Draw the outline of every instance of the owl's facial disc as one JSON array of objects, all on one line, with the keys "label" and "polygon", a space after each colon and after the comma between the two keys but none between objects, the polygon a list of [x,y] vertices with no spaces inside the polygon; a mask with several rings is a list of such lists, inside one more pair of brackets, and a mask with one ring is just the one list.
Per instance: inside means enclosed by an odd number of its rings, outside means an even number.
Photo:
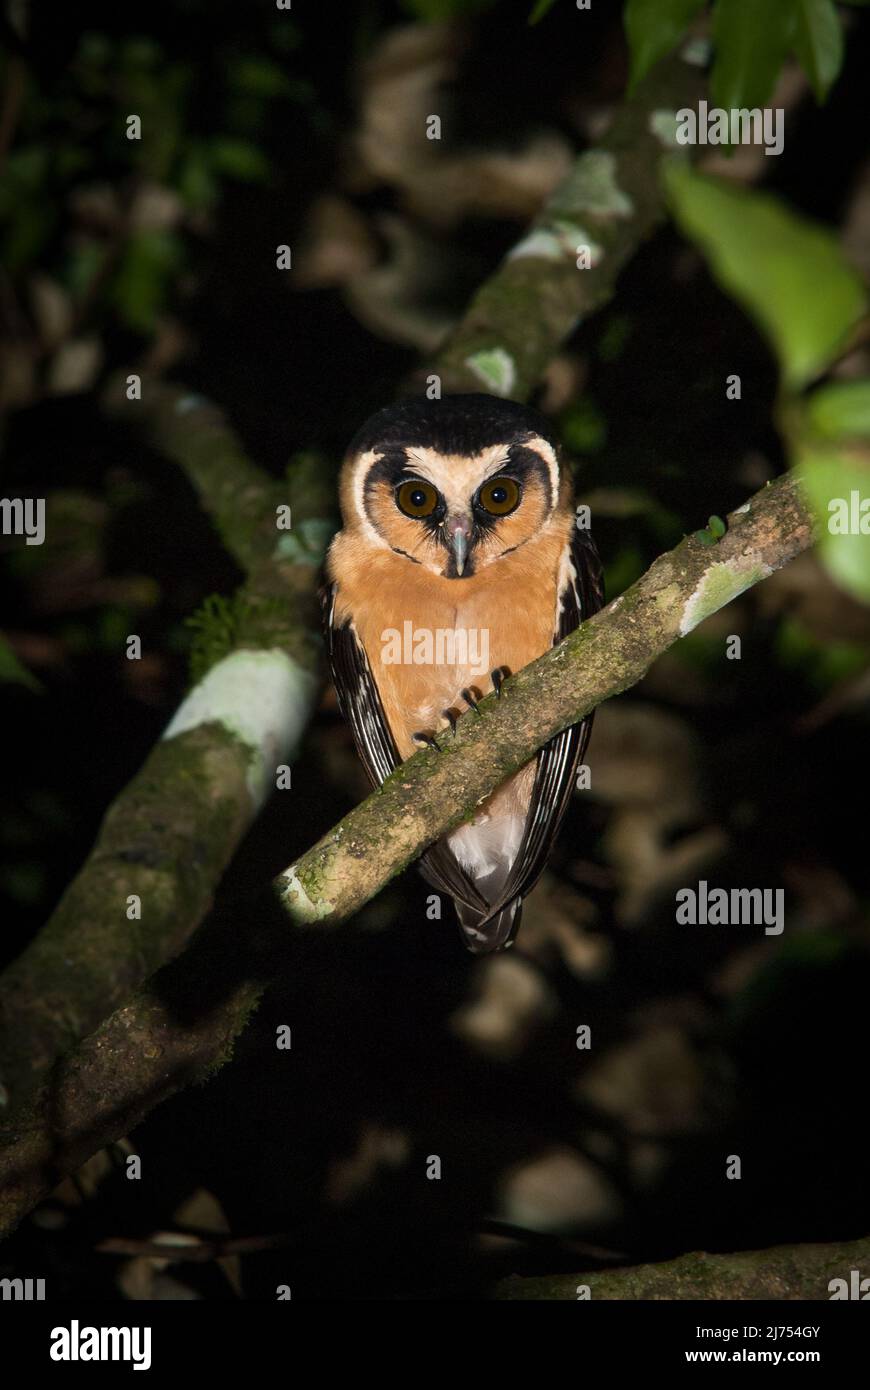
[{"label": "owl's facial disc", "polygon": [[421,443],[374,448],[359,460],[360,511],[371,536],[409,560],[446,579],[468,581],[505,554],[517,550],[541,531],[553,509],[558,488],[558,466],[551,446],[539,436],[526,434],[520,440],[510,439],[469,454],[445,453]]}]

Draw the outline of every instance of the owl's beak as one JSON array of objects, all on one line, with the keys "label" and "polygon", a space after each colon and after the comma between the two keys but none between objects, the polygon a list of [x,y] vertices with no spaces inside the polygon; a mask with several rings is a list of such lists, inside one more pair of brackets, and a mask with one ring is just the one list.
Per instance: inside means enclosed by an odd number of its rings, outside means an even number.
[{"label": "owl's beak", "polygon": [[465,567],[471,534],[471,523],[468,517],[462,516],[450,516],[446,523],[446,532],[449,545],[454,555],[457,573],[461,577]]}]

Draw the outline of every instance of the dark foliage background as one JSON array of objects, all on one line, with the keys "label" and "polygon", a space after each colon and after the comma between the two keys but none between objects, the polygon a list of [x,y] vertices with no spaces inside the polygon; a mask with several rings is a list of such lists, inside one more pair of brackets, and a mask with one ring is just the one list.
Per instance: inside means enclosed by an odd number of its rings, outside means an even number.
[{"label": "dark foliage background", "polygon": [[[638,1263],[696,1248],[733,1249],[860,1236],[870,1223],[862,1117],[868,993],[867,775],[870,614],[806,556],[697,630],[627,695],[600,711],[591,747],[592,792],[576,799],[549,873],[530,903],[514,957],[474,963],[451,923],[426,920],[424,883],[409,872],[343,930],[293,941],[282,973],[223,1072],[161,1107],[129,1140],[144,1159],[144,1179],[128,1183],[116,1154],[65,1185],[0,1252],[0,1271],[48,1276],[55,1292],[117,1297],[270,1298],[286,1282],[296,1298],[477,1297],[503,1272],[589,1268],[615,1251]],[[471,5],[446,29],[418,27],[438,6],[253,3],[30,6],[21,95],[13,26],[4,28],[7,147],[2,191],[3,495],[47,496],[63,522],[40,548],[3,540],[4,777],[0,803],[2,958],[11,961],[43,921],[87,853],[105,809],[141,763],[187,687],[188,617],[209,593],[228,593],[239,579],[179,470],[102,412],[99,392],[111,371],[142,363],[220,402],[254,458],[277,477],[295,452],[314,449],[334,471],[349,438],[455,319],[625,86],[626,60],[619,6],[558,4],[533,28],[525,4]],[[636,256],[610,305],[576,332],[543,383],[539,404],[559,419],[615,595],[682,534],[734,506],[784,465],[772,419],[776,369],[756,331],[674,229],[664,229]],[[766,181],[790,203],[866,249],[870,203],[866,141],[867,20],[855,11],[844,70],[824,108],[805,100]],[[216,908],[246,931],[244,900],[365,794],[348,736],[328,691],[293,771],[293,790],[273,797],[227,875]],[[786,889],[787,931],[676,926],[673,892],[695,881]],[[174,1264],[95,1251],[109,1236],[145,1240],[174,1229],[287,1236],[282,1248],[216,1264]],[[441,112],[445,136],[426,168],[407,130],[417,110]],[[161,134],[131,156],[120,113],[140,110]],[[293,273],[276,273],[274,247],[294,247]],[[143,660],[124,659],[126,633],[142,635]],[[292,1052],[274,1050],[278,1023],[293,1027]],[[722,658],[729,633],[743,636],[742,660]],[[727,374],[741,374],[743,400],[725,400]],[[742,1181],[724,1180],[728,1154],[742,1156]],[[576,1050],[576,1028],[592,1025],[593,1051]],[[429,1154],[442,1157],[442,1181],[425,1179]]]}]

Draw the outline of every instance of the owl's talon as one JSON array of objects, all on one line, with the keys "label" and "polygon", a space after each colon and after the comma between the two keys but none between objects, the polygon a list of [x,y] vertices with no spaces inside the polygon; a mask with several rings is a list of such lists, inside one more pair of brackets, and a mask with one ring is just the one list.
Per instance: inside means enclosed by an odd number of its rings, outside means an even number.
[{"label": "owl's talon", "polygon": [[479,714],[479,706],[470,689],[465,688],[460,691],[462,698],[475,713]]},{"label": "owl's talon", "polygon": [[434,748],[437,753],[441,751],[434,736],[426,732],[417,732],[412,734],[412,740],[420,743],[428,747]]},{"label": "owl's talon", "polygon": [[490,678],[496,694],[497,698],[501,698],[502,687],[505,677],[503,668],[499,667],[493,670],[490,674]]},{"label": "owl's talon", "polygon": [[450,708],[443,710],[442,713],[442,717],[448,721],[452,734],[455,738],[458,720],[455,712]]}]

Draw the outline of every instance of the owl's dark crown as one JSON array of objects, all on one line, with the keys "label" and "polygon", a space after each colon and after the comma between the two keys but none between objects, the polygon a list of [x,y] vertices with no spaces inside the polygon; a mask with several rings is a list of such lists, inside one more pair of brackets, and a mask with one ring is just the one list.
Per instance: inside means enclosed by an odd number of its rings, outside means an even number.
[{"label": "owl's dark crown", "polygon": [[361,454],[375,448],[384,447],[391,450],[417,446],[434,449],[443,454],[471,456],[500,443],[517,442],[537,434],[556,448],[556,440],[551,424],[537,412],[521,404],[480,393],[446,395],[439,400],[410,398],[379,410],[364,423],[349,446],[351,454]]}]

